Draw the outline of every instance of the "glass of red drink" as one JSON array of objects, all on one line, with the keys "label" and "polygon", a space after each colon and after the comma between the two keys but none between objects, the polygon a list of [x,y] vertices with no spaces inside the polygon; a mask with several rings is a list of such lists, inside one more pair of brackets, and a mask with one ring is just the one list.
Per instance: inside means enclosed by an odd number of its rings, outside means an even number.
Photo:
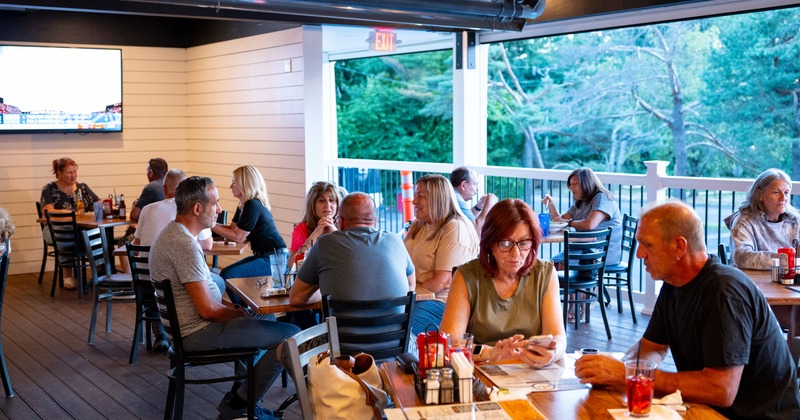
[{"label": "glass of red drink", "polygon": [[640,360],[629,360],[625,362],[626,378],[626,391],[628,410],[628,415],[634,417],[648,417],[650,412],[651,405],[655,386],[655,380],[656,362]]},{"label": "glass of red drink", "polygon": [[462,334],[448,334],[448,340],[449,354],[457,352],[462,352],[468,360],[472,363],[472,357],[474,345],[474,338],[472,334],[468,333],[464,333]]}]

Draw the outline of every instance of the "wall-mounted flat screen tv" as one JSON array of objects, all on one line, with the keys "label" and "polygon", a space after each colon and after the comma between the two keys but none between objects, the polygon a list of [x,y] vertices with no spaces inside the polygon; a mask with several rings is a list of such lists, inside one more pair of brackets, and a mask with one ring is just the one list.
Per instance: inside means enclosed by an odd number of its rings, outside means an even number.
[{"label": "wall-mounted flat screen tv", "polygon": [[74,48],[0,45],[0,133],[21,133],[122,132],[122,64],[121,49]]}]

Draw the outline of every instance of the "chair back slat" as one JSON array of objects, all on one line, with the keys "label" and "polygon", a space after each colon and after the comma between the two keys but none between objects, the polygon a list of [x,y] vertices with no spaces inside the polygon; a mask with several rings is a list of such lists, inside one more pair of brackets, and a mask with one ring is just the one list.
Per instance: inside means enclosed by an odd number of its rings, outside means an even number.
[{"label": "chair back slat", "polygon": [[[295,384],[295,388],[301,407],[303,418],[307,420],[311,420],[315,418],[309,394],[307,382],[307,367],[309,363],[317,360],[319,354],[329,350],[334,357],[340,355],[336,338],[338,334],[337,317],[329,317],[325,322],[302,331],[289,338],[278,346],[278,358],[291,377]],[[300,347],[308,347],[317,342],[317,345],[300,353]]]},{"label": "chair back slat", "polygon": [[333,316],[337,318],[338,338],[338,346],[343,354],[356,354],[363,351],[369,353],[376,359],[384,359],[406,352],[410,336],[410,320],[416,297],[416,293],[412,291],[405,296],[394,298],[368,301],[354,300],[337,300],[328,295],[323,297],[323,313],[326,318]]},{"label": "chair back slat", "polygon": [[93,228],[95,229],[86,230],[82,232],[84,248],[86,251],[86,257],[89,263],[92,272],[93,282],[97,282],[101,275],[112,273],[110,260],[107,256],[107,249],[105,245],[105,234],[102,228]]},{"label": "chair back slat", "polygon": [[180,328],[177,317],[173,294],[170,280],[166,280],[158,281],[151,278],[151,283],[155,291],[155,298],[160,315],[162,324],[166,333],[172,344],[173,349],[177,357],[182,359],[183,351]]},{"label": "chair back slat", "polygon": [[80,231],[77,225],[75,211],[64,213],[55,213],[45,210],[44,212],[48,227],[50,230],[54,246],[58,251],[61,257],[74,258],[79,255],[82,249]]}]

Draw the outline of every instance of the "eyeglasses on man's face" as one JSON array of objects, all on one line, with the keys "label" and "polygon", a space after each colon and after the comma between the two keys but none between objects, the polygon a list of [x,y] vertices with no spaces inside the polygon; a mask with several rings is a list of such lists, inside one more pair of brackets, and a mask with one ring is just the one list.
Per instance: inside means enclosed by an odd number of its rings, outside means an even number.
[{"label": "eyeglasses on man's face", "polygon": [[504,252],[509,252],[515,245],[520,252],[527,251],[531,249],[533,245],[533,240],[524,240],[515,242],[508,240],[502,240],[497,243],[500,250]]}]

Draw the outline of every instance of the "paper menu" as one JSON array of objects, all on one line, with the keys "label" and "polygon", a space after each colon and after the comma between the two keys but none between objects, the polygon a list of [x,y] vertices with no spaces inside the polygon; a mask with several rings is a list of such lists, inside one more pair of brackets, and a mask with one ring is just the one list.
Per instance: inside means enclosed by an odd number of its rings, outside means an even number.
[{"label": "paper menu", "polygon": [[467,404],[440,405],[406,408],[404,412],[401,408],[385,409],[387,420],[419,420],[424,419],[428,420],[495,419],[518,419],[535,420],[546,419],[541,413],[526,400],[511,400],[498,402],[479,402]]}]

